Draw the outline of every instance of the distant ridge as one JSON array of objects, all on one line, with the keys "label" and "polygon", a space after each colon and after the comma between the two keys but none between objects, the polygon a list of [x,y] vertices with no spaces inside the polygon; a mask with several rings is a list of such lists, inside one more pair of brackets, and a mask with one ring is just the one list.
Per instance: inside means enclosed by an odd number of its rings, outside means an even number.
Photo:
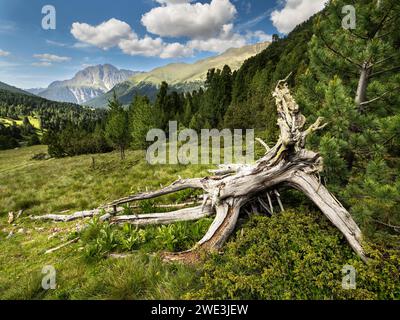
[{"label": "distant ridge", "polygon": [[33,94],[29,92],[18,88],[7,84],[3,82],[0,82],[0,90],[4,90],[9,91],[15,93],[19,93],[29,95],[33,95]]},{"label": "distant ridge", "polygon": [[90,66],[78,72],[72,79],[61,81],[56,81],[50,84],[48,88],[43,90],[37,89],[31,89],[30,92],[35,92],[40,96],[47,99],[55,101],[82,104],[89,100],[94,98],[108,91],[118,84],[128,79],[138,73],[134,71],[119,69],[109,64],[102,65]]},{"label": "distant ridge", "polygon": [[209,68],[221,69],[228,64],[233,71],[239,69],[245,61],[261,52],[269,46],[270,42],[266,42],[237,48],[232,48],[219,55],[200,60],[192,64],[182,63],[174,63],[159,67],[149,72],[140,73],[117,85],[107,93],[87,102],[86,105],[93,107],[102,108],[106,107],[109,99],[111,99],[114,90],[121,103],[126,104],[130,102],[135,94],[140,94],[147,95],[150,99],[154,98],[161,83],[165,80],[174,90],[181,91],[190,91],[198,89],[204,84]]}]

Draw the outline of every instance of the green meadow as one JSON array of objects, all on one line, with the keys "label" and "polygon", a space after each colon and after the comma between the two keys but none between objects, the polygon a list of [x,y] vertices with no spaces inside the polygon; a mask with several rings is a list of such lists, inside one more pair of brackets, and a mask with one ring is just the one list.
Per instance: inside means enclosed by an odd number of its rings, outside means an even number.
[{"label": "green meadow", "polygon": [[[189,249],[204,235],[212,220],[208,218],[195,222],[137,228],[128,225],[114,226],[91,219],[62,223],[32,221],[29,216],[50,213],[68,213],[97,207],[112,200],[132,193],[159,188],[176,180],[180,176],[184,177],[205,176],[210,166],[149,166],[142,151],[128,151],[124,161],[120,161],[118,152],[45,160],[31,160],[33,155],[48,151],[44,145],[0,152],[0,299],[254,299],[399,299],[398,257],[389,254],[390,263],[371,249],[379,260],[367,266],[356,257],[339,232],[316,210],[305,203],[293,210],[288,203],[287,211],[272,217],[263,216],[243,217],[237,230],[228,243],[223,253],[204,254],[201,261],[193,265],[163,262],[158,253],[166,251],[180,251]],[[136,209],[144,213],[155,212],[159,203],[180,203],[196,194],[184,191],[152,201],[145,201]],[[359,273],[359,282],[357,290],[342,290],[342,267],[347,264],[354,265]],[[44,266],[53,266],[56,271],[56,290],[46,290],[42,288]],[[50,254],[44,252],[77,238],[79,240]],[[22,215],[10,224],[7,213],[21,211]],[[298,199],[299,195],[289,193],[284,197]]]}]

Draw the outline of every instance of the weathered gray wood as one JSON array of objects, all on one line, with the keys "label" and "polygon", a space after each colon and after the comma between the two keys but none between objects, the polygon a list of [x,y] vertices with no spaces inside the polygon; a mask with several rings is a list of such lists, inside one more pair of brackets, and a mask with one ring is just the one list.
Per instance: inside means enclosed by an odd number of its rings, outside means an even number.
[{"label": "weathered gray wood", "polygon": [[136,201],[151,199],[177,192],[182,190],[189,189],[202,189],[203,187],[202,179],[179,179],[169,186],[155,191],[149,192],[145,192],[125,197],[114,201],[103,207],[111,207],[115,205],[120,205]]},{"label": "weathered gray wood", "polygon": [[[38,216],[31,216],[32,221],[33,220],[49,220],[61,222],[67,222],[85,218],[92,217],[99,215],[104,211],[100,209],[93,209],[95,210],[91,210],[79,212],[69,215],[66,215],[50,214]],[[119,208],[120,211],[124,210],[122,209],[124,208]]]},{"label": "weathered gray wood", "polygon": [[142,214],[134,216],[135,215],[123,216],[118,216],[111,218],[111,223],[115,224],[128,223],[133,224],[139,226],[150,225],[165,224],[169,224],[174,223],[180,221],[192,221],[201,219],[210,216],[215,212],[211,206],[200,206],[192,208],[188,208],[170,212],[162,213]]},{"label": "weathered gray wood", "polygon": [[304,193],[311,200],[318,206],[323,213],[343,234],[354,251],[365,261],[367,260],[366,256],[361,244],[362,238],[361,231],[349,213],[337,199],[327,190],[325,186],[321,185],[316,177],[312,175],[296,172],[291,178],[288,184]]}]

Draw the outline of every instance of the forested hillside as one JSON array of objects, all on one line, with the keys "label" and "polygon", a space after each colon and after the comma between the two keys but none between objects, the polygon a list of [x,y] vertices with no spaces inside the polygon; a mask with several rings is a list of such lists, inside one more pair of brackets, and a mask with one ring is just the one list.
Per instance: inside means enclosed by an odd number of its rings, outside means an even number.
[{"label": "forested hillside", "polygon": [[30,93],[23,90],[7,84],[2,82],[0,82],[0,90],[4,90],[17,93],[25,94],[30,95]]},{"label": "forested hillside", "polygon": [[[29,122],[28,117],[34,118],[38,123],[37,129],[42,134],[48,132],[58,132],[72,126],[86,130],[90,132],[94,130],[96,125],[101,122],[105,115],[105,111],[99,110],[94,110],[77,105],[68,103],[61,103],[47,100],[36,96],[14,91],[0,90],[0,119],[4,118],[4,122],[0,120],[0,134],[1,148],[5,149],[18,147],[20,142],[28,142],[28,144],[36,144],[40,143],[37,133]],[[16,124],[22,120],[22,127]]]}]

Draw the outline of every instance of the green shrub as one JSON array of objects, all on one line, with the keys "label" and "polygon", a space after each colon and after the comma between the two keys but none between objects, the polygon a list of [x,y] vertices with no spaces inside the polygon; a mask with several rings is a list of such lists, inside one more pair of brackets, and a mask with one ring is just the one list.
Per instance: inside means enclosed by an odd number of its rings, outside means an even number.
[{"label": "green shrub", "polygon": [[107,222],[101,223],[98,218],[94,218],[89,225],[84,231],[82,236],[82,240],[87,242],[85,249],[85,255],[89,260],[92,258],[99,258],[103,257],[117,247],[118,245],[116,234],[111,225]]},{"label": "green shrub", "polygon": [[138,250],[146,252],[169,251],[173,252],[187,250],[191,248],[205,234],[211,223],[211,219],[204,219],[194,222],[181,222],[169,225],[155,226],[149,226],[140,228],[130,224],[126,224],[121,227],[111,225],[107,222],[102,222],[95,216],[81,234],[81,239],[85,245],[85,256],[88,260],[102,258],[112,251],[124,252]]},{"label": "green shrub", "polygon": [[[289,212],[285,212],[270,218],[257,216],[251,219],[227,246],[224,255],[214,254],[206,261],[202,279],[203,287],[199,292],[188,294],[186,298],[209,299],[394,299],[400,299],[400,257],[392,252],[378,255],[376,250],[370,249],[370,255],[375,258],[366,266],[352,251],[341,234],[319,213],[306,214]],[[356,283],[358,287],[354,290],[343,290],[342,285],[343,274],[342,270],[345,265],[352,265],[357,271]]]}]

